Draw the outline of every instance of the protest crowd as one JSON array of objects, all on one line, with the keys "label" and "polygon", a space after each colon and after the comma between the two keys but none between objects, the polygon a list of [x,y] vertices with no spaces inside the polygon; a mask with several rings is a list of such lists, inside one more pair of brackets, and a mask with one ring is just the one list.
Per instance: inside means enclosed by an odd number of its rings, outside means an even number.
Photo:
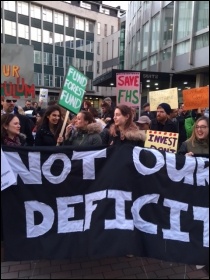
[{"label": "protest crowd", "polygon": [[[209,156],[209,117],[206,108],[198,108],[191,110],[186,110],[183,103],[180,103],[178,108],[172,108],[168,103],[162,102],[157,106],[156,111],[150,111],[150,103],[144,103],[139,114],[136,109],[123,104],[117,105],[113,104],[112,99],[108,97],[104,98],[99,109],[92,107],[91,103],[87,101],[83,101],[80,111],[76,114],[70,112],[66,120],[65,117],[67,110],[63,108],[55,102],[46,104],[39,102],[32,102],[28,98],[25,102],[25,107],[21,108],[18,104],[18,100],[8,96],[1,96],[1,146],[31,146],[31,150],[36,146],[68,146],[77,147],[104,146],[108,147],[114,145],[121,146],[127,143],[140,147],[145,147],[146,139],[149,131],[164,132],[178,134],[177,145],[174,153],[186,156]],[[30,115],[26,113],[28,110],[32,111]]]}]

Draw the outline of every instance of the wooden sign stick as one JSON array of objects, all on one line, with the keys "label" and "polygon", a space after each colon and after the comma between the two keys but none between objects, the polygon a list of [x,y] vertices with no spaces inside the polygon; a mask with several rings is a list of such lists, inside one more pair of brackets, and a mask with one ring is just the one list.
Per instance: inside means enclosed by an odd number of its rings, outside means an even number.
[{"label": "wooden sign stick", "polygon": [[[66,126],[67,121],[69,117],[69,113],[70,113],[67,109],[64,121],[62,126],[61,131],[59,135],[61,138],[63,136],[64,130]],[[58,142],[56,146],[59,146],[61,144],[59,143]]]}]

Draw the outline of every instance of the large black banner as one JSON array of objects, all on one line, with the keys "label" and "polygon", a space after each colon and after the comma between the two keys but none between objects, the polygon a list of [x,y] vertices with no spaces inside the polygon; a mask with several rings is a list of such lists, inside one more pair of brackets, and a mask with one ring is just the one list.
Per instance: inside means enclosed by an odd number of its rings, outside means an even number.
[{"label": "large black banner", "polygon": [[16,148],[8,147],[2,147],[7,159],[17,179],[17,184],[3,190],[1,196],[3,220],[5,259],[9,261],[40,259],[67,259],[86,256],[94,258],[112,256],[123,256],[128,254],[190,264],[204,264],[208,262],[209,242],[209,159],[200,157],[187,157],[155,150],[126,145],[119,147],[104,147],[92,149],[73,149],[69,147],[35,147],[31,150],[27,147]]}]

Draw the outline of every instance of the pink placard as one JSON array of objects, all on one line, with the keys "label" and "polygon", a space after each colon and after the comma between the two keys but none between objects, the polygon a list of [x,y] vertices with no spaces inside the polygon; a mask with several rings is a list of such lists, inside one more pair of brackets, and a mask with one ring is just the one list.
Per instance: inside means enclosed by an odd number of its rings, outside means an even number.
[{"label": "pink placard", "polygon": [[117,73],[116,76],[116,91],[117,105],[124,104],[130,107],[139,107],[140,101],[140,74],[141,73],[137,72],[128,73],[130,72],[126,73]]}]

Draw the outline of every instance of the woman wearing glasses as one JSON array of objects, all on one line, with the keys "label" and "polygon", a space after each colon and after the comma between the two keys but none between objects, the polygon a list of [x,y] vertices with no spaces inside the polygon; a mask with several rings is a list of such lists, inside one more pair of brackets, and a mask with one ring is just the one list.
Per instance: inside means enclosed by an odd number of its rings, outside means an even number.
[{"label": "woman wearing glasses", "polygon": [[191,156],[197,156],[204,155],[208,156],[209,154],[209,118],[205,116],[203,116],[196,120],[194,127],[193,125],[193,127],[192,136],[184,142],[182,144],[177,154],[181,154]]}]

